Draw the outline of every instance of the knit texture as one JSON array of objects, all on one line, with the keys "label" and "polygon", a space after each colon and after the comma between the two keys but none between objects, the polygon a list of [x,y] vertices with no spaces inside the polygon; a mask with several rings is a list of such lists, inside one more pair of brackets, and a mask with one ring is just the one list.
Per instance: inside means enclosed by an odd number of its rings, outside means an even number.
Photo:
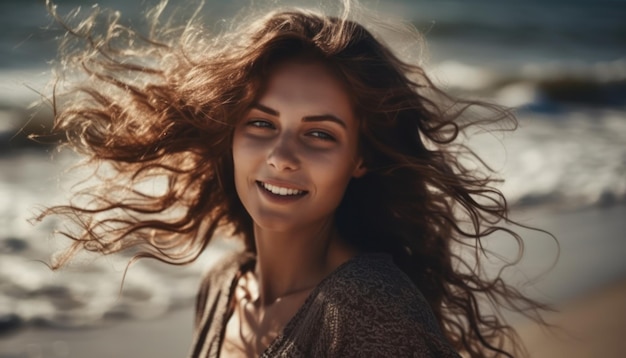
[{"label": "knit texture", "polygon": [[[302,306],[261,356],[265,358],[275,357],[459,357],[443,336],[431,308],[421,293],[411,281],[394,263],[390,255],[366,253],[358,255],[344,263],[318,284]],[[202,284],[198,295],[195,333],[191,358],[218,357],[225,326],[228,320],[228,309],[235,284],[236,274],[245,263],[254,260],[254,256],[240,254],[226,258],[210,270]]]}]

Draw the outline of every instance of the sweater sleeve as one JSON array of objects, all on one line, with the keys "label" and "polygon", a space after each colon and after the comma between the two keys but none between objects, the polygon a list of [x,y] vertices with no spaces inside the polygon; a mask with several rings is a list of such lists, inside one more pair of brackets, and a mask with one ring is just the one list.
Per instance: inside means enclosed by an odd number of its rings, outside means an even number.
[{"label": "sweater sleeve", "polygon": [[250,259],[249,255],[234,252],[227,254],[210,269],[206,274],[202,282],[197,295],[195,325],[190,357],[213,357],[218,355],[221,336],[222,332],[227,320],[227,315],[230,297],[230,293],[234,278],[237,272],[243,263]]}]

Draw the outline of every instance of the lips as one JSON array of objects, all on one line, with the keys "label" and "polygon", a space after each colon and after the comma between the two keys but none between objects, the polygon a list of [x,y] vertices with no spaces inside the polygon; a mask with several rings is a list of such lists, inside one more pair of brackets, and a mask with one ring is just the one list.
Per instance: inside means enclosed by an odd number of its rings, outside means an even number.
[{"label": "lips", "polygon": [[266,182],[260,181],[256,181],[257,185],[266,192],[270,193],[277,196],[284,197],[298,197],[307,194],[307,191],[295,188],[282,185],[275,184],[271,184]]}]

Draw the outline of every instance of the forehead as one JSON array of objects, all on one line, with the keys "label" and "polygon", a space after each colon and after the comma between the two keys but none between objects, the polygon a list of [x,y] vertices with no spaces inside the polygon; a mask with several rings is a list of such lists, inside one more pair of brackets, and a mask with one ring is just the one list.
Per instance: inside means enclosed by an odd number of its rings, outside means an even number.
[{"label": "forehead", "polygon": [[334,73],[321,63],[313,63],[287,62],[276,66],[270,73],[265,89],[261,97],[261,101],[268,101],[293,104],[318,104],[324,106],[329,106],[328,110],[338,107],[352,111],[352,105],[344,84],[340,81]]}]

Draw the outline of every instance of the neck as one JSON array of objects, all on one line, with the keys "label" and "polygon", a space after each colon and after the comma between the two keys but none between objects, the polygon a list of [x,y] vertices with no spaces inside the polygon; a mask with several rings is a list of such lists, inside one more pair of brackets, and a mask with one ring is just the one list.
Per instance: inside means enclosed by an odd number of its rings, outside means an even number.
[{"label": "neck", "polygon": [[281,232],[266,230],[256,226],[254,230],[257,253],[257,262],[255,272],[259,286],[258,297],[261,305],[268,305],[283,297],[310,290],[337,267],[355,255],[354,250],[343,244],[331,223],[324,224],[297,230]]}]

